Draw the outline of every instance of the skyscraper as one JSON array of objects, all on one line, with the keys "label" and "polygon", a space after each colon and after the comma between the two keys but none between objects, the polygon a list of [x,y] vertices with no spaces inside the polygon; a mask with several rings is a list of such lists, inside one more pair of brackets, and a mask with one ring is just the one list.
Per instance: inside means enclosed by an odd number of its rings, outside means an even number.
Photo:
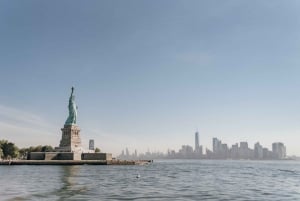
[{"label": "skyscraper", "polygon": [[221,142],[222,141],[218,140],[218,138],[213,138],[213,153],[218,154],[221,150]]},{"label": "skyscraper", "polygon": [[286,148],[283,143],[279,142],[275,143],[273,143],[272,146],[272,151],[275,158],[276,159],[282,159],[286,157]]},{"label": "skyscraper", "polygon": [[199,135],[198,131],[196,131],[195,136],[195,152],[198,153],[200,152],[199,138]]},{"label": "skyscraper", "polygon": [[254,158],[257,159],[263,159],[263,148],[258,141],[254,146]]},{"label": "skyscraper", "polygon": [[250,150],[248,146],[248,142],[240,142],[239,154],[240,158],[245,159],[249,159],[250,155]]},{"label": "skyscraper", "polygon": [[95,140],[91,139],[89,141],[89,150],[94,150],[94,141]]}]

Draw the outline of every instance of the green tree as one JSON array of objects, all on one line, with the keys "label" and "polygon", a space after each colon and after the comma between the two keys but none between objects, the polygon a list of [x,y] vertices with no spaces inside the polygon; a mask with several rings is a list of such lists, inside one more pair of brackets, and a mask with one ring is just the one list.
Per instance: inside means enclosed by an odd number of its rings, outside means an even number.
[{"label": "green tree", "polygon": [[5,142],[1,144],[1,146],[4,158],[17,158],[19,153],[18,151],[18,147],[16,146],[15,145],[15,144],[11,142],[5,141]]},{"label": "green tree", "polygon": [[6,140],[0,140],[0,146],[3,144],[9,142]]},{"label": "green tree", "polygon": [[3,152],[1,146],[0,147],[0,159],[3,158]]},{"label": "green tree", "polygon": [[95,151],[95,153],[98,153],[102,151],[98,148],[96,148]]},{"label": "green tree", "polygon": [[19,157],[22,159],[26,159],[27,157],[28,151],[29,153],[29,148],[21,148],[23,149],[19,149]]},{"label": "green tree", "polygon": [[46,145],[42,147],[41,151],[44,152],[54,152],[55,151],[53,147],[49,145]]},{"label": "green tree", "polygon": [[31,146],[27,148],[23,148],[19,150],[19,157],[22,159],[26,159],[28,154],[28,153],[33,152],[54,152],[55,150],[52,146],[48,145],[43,145],[45,146],[39,145],[35,147],[33,146]]},{"label": "green tree", "polygon": [[42,145],[37,145],[39,146],[33,147],[32,153],[33,152],[42,152]]}]

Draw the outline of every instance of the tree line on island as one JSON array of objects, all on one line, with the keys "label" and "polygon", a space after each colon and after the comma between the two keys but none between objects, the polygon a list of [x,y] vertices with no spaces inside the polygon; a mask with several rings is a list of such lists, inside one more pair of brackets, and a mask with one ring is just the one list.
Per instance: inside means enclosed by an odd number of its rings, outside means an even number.
[{"label": "tree line on island", "polygon": [[[12,142],[7,141],[9,140],[0,140],[0,159],[27,159],[27,154],[31,152],[55,152],[55,149],[50,145],[45,145],[31,146],[27,148],[19,148]],[[98,152],[100,152],[100,150],[101,149],[97,148],[95,150],[96,154]]]}]

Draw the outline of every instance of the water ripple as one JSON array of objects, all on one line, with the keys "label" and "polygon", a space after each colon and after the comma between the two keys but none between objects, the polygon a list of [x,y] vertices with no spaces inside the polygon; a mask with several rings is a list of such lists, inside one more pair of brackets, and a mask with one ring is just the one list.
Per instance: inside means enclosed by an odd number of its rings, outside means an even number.
[{"label": "water ripple", "polygon": [[[154,164],[146,166],[0,166],[0,172],[1,176],[0,185],[0,200],[95,200],[211,200],[300,200],[300,163],[295,161],[231,161],[227,160],[223,161],[201,160],[172,160],[168,161],[155,161]],[[135,176],[139,174],[139,179]]]}]

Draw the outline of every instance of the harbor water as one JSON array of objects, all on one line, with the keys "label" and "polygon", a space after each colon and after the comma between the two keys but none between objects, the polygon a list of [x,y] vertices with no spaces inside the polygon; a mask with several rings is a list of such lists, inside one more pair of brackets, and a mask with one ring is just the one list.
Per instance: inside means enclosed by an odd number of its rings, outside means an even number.
[{"label": "harbor water", "polygon": [[47,165],[43,166],[29,165],[0,166],[0,200],[117,200],[254,200],[276,200],[280,201],[287,200],[300,200],[300,161],[242,161],[220,160],[160,160],[148,165],[126,166],[85,165],[69,166]]}]

